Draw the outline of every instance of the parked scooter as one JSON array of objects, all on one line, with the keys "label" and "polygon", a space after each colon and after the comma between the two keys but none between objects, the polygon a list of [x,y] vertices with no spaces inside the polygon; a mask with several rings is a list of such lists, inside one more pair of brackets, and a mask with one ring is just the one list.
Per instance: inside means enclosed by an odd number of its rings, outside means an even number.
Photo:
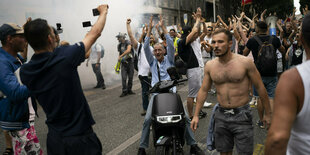
[{"label": "parked scooter", "polygon": [[153,138],[156,154],[156,155],[179,154],[183,154],[183,147],[185,140],[185,131],[186,127],[185,120],[186,122],[184,107],[181,99],[179,94],[171,92],[171,88],[187,80],[188,79],[180,79],[180,77],[173,66],[167,70],[172,80],[165,81],[161,81],[156,84],[151,88],[150,93],[159,93],[154,98],[153,102],[152,113],[152,124]]}]

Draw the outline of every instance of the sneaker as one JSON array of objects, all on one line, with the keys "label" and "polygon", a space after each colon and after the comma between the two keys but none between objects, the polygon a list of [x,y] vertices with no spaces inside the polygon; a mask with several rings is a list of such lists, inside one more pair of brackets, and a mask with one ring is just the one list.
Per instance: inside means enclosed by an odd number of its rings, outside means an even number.
[{"label": "sneaker", "polygon": [[203,107],[207,108],[211,106],[212,104],[212,103],[205,101]]},{"label": "sneaker", "polygon": [[134,92],[130,90],[130,92],[129,90],[127,94],[132,95],[136,94]]},{"label": "sneaker", "polygon": [[127,95],[128,94],[123,92],[119,97],[123,97]]},{"label": "sneaker", "polygon": [[142,111],[141,116],[145,116],[146,115],[146,111],[144,109],[143,112]]},{"label": "sneaker", "polygon": [[138,155],[146,155],[145,149],[143,148],[139,148],[138,153]]},{"label": "sneaker", "polygon": [[205,152],[204,154],[203,150],[200,149],[197,144],[193,144],[195,145],[191,145],[190,152],[190,154],[201,155],[205,155]]},{"label": "sneaker", "polygon": [[104,85],[102,85],[102,89],[106,89],[106,86]]},{"label": "sneaker", "polygon": [[203,118],[207,116],[207,113],[201,110],[199,114],[199,119]]},{"label": "sneaker", "polygon": [[102,86],[99,85],[97,85],[93,88],[100,88]]},{"label": "sneaker", "polygon": [[256,123],[256,125],[257,125],[262,129],[266,128],[265,127],[262,121],[258,120]]}]

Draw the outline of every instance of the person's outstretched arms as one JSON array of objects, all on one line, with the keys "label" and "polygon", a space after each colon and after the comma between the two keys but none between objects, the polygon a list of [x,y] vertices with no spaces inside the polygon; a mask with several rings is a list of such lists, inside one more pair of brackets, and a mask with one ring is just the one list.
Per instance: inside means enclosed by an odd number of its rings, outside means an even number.
[{"label": "person's outstretched arms", "polygon": [[87,33],[82,42],[83,42],[85,49],[85,51],[87,51],[85,54],[85,57],[88,58],[89,54],[88,52],[89,52],[91,47],[100,36],[102,31],[103,31],[106,21],[107,14],[108,12],[108,8],[109,8],[107,4],[103,5],[101,5],[97,8],[100,13],[100,14],[96,22],[88,33]]},{"label": "person's outstretched arms", "polygon": [[152,52],[150,48],[150,36],[153,26],[154,26],[153,21],[153,16],[151,16],[150,19],[149,26],[145,40],[143,48],[144,48],[145,55],[149,64],[153,64],[151,63],[155,60],[154,59]]}]

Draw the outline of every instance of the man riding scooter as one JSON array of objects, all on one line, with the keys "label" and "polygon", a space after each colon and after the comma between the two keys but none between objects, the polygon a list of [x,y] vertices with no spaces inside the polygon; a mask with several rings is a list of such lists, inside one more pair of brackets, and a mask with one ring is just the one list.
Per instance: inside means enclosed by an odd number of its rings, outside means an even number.
[{"label": "man riding scooter", "polygon": [[[159,24],[163,30],[164,33],[167,40],[167,55],[165,56],[166,51],[163,45],[159,43],[155,44],[154,47],[153,54],[149,48],[150,38],[150,34],[152,30],[153,26],[153,17],[150,18],[149,28],[147,33],[147,37],[145,39],[145,43],[144,49],[147,60],[150,66],[150,69],[152,73],[152,81],[151,83],[152,87],[159,81],[167,80],[171,79],[167,71],[168,68],[174,66],[174,47],[172,39],[169,34],[164,24],[161,16],[160,19]],[[151,121],[152,109],[154,96],[158,94],[152,94],[147,111],[144,122],[142,132],[138,154],[140,155],[144,155],[146,154],[145,150],[148,146],[149,142],[149,137]],[[186,118],[186,128],[185,137],[187,144],[191,146],[190,153],[195,154],[201,155],[205,153],[198,147],[196,142],[194,138],[194,135],[190,128],[190,120],[185,110]],[[176,92],[176,87],[173,87],[173,92]]]}]

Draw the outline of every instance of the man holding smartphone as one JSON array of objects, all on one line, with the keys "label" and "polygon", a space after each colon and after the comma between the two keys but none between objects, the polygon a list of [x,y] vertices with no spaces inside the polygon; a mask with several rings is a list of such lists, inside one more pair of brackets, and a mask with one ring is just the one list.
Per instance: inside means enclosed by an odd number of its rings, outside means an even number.
[{"label": "man holding smartphone", "polygon": [[95,124],[89,106],[83,93],[78,73],[77,68],[89,55],[92,44],[94,44],[104,28],[108,11],[108,5],[99,5],[98,9],[100,13],[98,19],[91,29],[86,35],[82,41],[73,45],[63,46],[55,48],[55,36],[52,28],[48,24],[46,20],[40,19],[36,19],[27,23],[24,29],[26,39],[33,49],[35,53],[29,62],[22,67],[20,73],[22,82],[27,86],[43,109],[46,114],[46,123],[48,127],[47,144],[47,154],[53,155],[55,154],[90,155],[102,155],[102,149],[101,143],[91,127]]}]

